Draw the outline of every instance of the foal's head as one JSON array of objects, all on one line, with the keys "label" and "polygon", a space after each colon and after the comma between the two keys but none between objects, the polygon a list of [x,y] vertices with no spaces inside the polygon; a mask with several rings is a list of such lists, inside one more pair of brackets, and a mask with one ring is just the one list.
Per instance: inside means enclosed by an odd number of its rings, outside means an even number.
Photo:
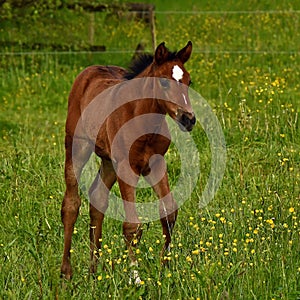
[{"label": "foal's head", "polygon": [[184,67],[185,62],[189,59],[192,51],[192,43],[189,41],[186,46],[177,52],[171,52],[166,48],[164,43],[161,43],[156,50],[154,56],[148,55],[143,55],[138,62],[133,65],[131,71],[124,78],[130,79],[137,77],[150,77],[154,78],[154,98],[156,98],[162,112],[170,115],[179,125],[183,131],[191,131],[196,122],[195,114],[192,109],[188,93],[188,88],[191,82],[190,75]]}]

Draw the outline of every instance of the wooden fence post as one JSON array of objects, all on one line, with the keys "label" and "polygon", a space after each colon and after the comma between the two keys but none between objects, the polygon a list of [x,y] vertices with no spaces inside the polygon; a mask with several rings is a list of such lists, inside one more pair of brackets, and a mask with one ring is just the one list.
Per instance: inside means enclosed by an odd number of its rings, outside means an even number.
[{"label": "wooden fence post", "polygon": [[90,12],[90,16],[89,31],[89,42],[90,46],[93,46],[94,45],[94,41],[95,25],[95,17],[94,12]]},{"label": "wooden fence post", "polygon": [[155,52],[156,48],[156,33],[155,20],[155,16],[154,5],[153,5],[149,7],[149,13],[150,25],[152,38],[152,42],[153,52]]}]

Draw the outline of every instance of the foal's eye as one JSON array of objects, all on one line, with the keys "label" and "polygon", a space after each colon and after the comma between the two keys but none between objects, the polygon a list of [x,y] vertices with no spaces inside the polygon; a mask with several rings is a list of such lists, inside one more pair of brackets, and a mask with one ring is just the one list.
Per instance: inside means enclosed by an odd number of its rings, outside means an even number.
[{"label": "foal's eye", "polygon": [[160,78],[159,80],[162,87],[166,89],[169,88],[170,84],[169,83],[169,79],[165,78]]}]

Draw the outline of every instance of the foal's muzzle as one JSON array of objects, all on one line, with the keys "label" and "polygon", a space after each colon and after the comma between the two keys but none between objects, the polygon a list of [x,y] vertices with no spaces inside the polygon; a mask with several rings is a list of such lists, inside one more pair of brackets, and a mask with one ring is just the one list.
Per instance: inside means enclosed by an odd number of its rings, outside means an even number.
[{"label": "foal's muzzle", "polygon": [[177,117],[177,121],[181,130],[184,131],[191,131],[193,128],[196,122],[196,119],[194,113],[189,113],[182,111],[178,111]]}]

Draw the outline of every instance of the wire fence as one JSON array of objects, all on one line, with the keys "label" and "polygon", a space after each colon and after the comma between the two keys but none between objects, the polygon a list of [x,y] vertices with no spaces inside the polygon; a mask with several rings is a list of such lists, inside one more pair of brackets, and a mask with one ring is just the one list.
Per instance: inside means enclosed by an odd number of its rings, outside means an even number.
[{"label": "wire fence", "polygon": [[[135,50],[108,50],[106,51],[50,51],[35,51],[13,52],[0,52],[0,56],[12,56],[33,55],[72,55],[77,55],[98,54],[132,54]],[[294,50],[286,51],[280,51],[262,50],[264,51],[256,50],[208,50],[194,49],[192,53],[203,54],[237,54],[235,55],[244,54],[249,54],[268,55],[266,54],[275,55],[293,55],[300,54],[300,50],[298,51]]]},{"label": "wire fence", "polygon": [[300,10],[250,10],[246,10],[232,11],[228,10],[226,11],[155,11],[155,14],[166,15],[174,15],[178,14],[185,15],[210,15],[210,14],[214,15],[218,15],[239,14],[299,14]]},{"label": "wire fence", "polygon": [[[239,15],[244,16],[257,16],[264,15],[281,16],[281,18],[287,18],[292,24],[291,26],[295,32],[299,31],[300,15],[300,10],[256,10],[250,11],[246,10],[232,11],[229,10],[225,11],[154,11],[155,16],[167,17],[188,16],[218,16],[222,17],[227,16],[235,16]],[[292,49],[284,48],[284,50],[280,49],[255,49],[255,47],[251,48],[235,50],[237,49],[229,49],[226,43],[217,47],[212,46],[205,49],[195,46],[192,52],[200,54],[234,54],[238,55],[247,54],[262,55],[266,54],[277,55],[296,55],[300,54],[300,44],[295,42]],[[24,55],[28,56],[33,55],[82,55],[91,53],[100,55],[103,54],[131,54],[134,52],[134,48],[127,49],[121,48],[107,49],[104,51],[92,51],[88,50],[68,51],[53,51],[33,50],[26,51],[25,49],[20,51],[0,51],[0,56],[17,56]],[[152,35],[153,40],[153,45],[156,45],[156,35],[159,28],[159,23],[150,27],[155,31]],[[127,14],[140,13],[148,13],[144,11],[131,11]],[[255,32],[255,27],[252,31]],[[147,51],[150,49],[144,49]]]}]

